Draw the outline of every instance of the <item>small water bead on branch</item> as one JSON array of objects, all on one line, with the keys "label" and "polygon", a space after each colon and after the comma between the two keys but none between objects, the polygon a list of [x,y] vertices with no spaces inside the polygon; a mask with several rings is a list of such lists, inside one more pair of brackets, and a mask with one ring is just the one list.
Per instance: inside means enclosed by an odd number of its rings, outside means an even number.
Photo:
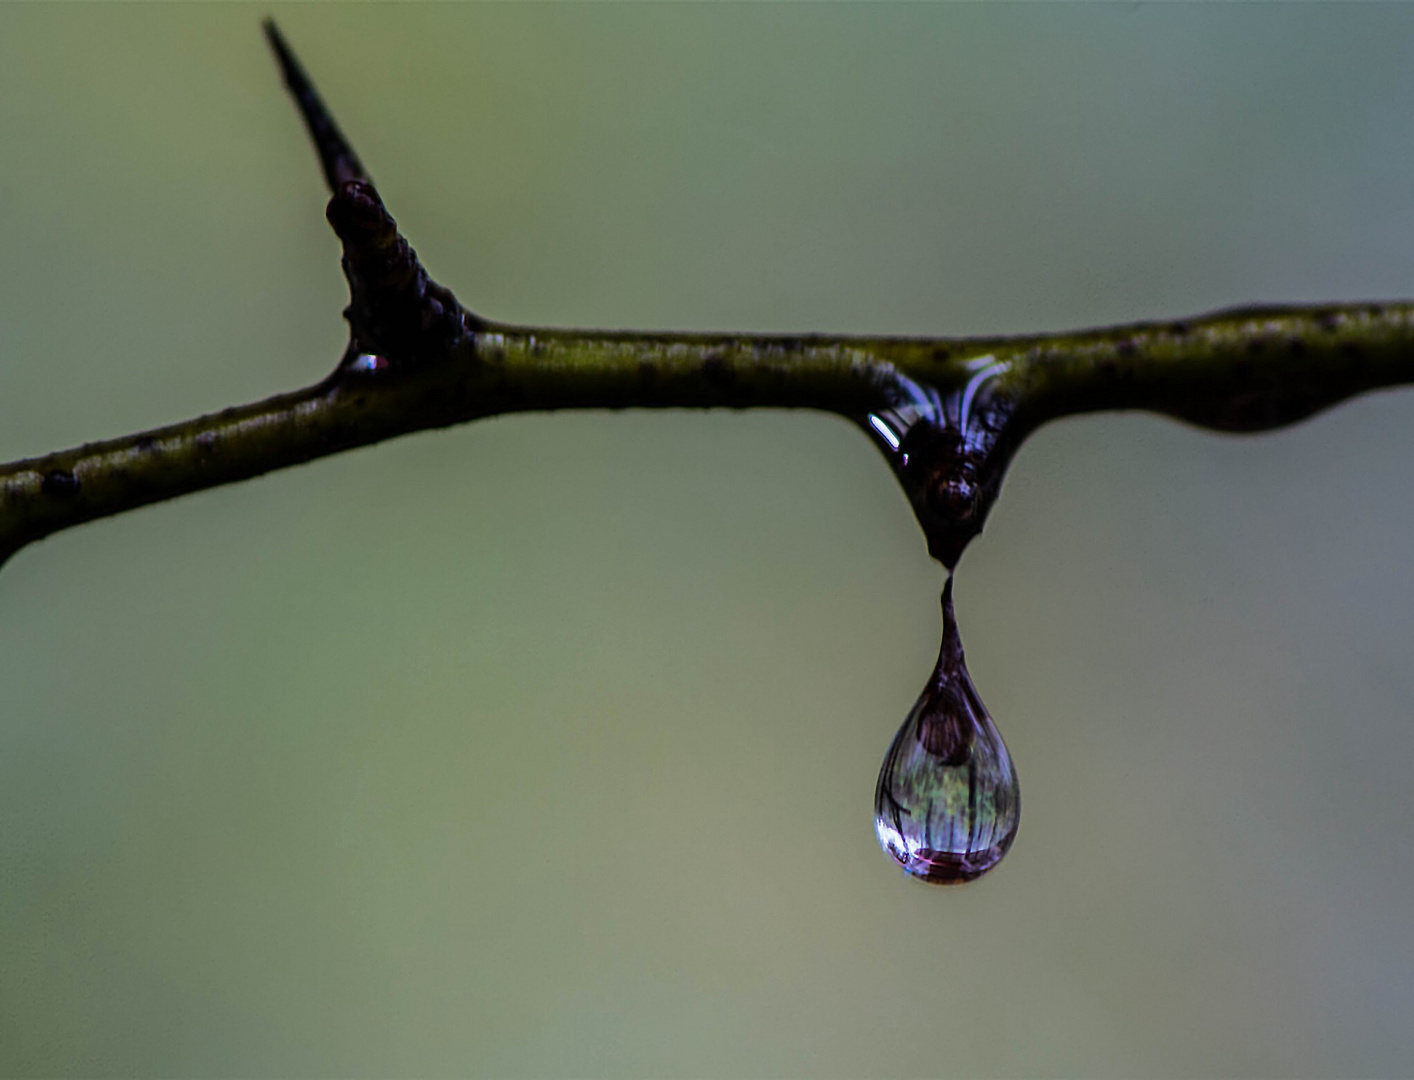
[{"label": "small water bead on branch", "polygon": [[1020,800],[1019,783],[1008,749],[979,697],[967,671],[953,611],[951,575],[942,594],[943,636],[937,664],[924,690],[892,742],[881,768],[875,795],[875,827],[880,844],[911,875],[934,884],[960,884],[976,879],[999,863],[1013,843],[1019,824]]}]

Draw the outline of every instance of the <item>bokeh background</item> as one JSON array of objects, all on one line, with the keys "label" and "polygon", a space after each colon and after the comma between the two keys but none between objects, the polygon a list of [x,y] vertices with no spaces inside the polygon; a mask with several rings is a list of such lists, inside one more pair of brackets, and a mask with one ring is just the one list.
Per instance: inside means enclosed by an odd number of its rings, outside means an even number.
[{"label": "bokeh background", "polygon": [[[7,1075],[1388,1076],[1414,1074],[1414,394],[1369,396],[1276,435],[1225,438],[1145,415],[1076,418],[1040,431],[1021,452],[988,529],[959,568],[957,608],[973,674],[1019,762],[1023,829],[1006,863],[975,886],[944,892],[906,880],[875,844],[870,809],[877,766],[936,652],[940,577],[880,456],[842,420],[788,412],[522,415],[414,437],[86,526],[24,551],[0,572],[0,1072]],[[280,6],[276,12],[428,266],[472,308],[499,319],[568,326],[916,333],[1017,332],[1193,314],[1236,303],[1414,296],[1414,6]],[[0,456],[12,459],[173,421],[315,381],[342,351],[344,292],[316,165],[257,31],[265,6],[0,7]]]}]

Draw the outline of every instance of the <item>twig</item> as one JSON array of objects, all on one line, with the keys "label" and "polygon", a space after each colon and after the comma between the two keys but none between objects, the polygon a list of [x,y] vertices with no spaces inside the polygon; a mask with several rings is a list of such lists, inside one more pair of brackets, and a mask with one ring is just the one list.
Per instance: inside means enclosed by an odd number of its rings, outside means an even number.
[{"label": "twig", "polygon": [[1414,381],[1414,303],[1251,308],[1191,319],[1054,335],[929,339],[715,335],[551,330],[495,324],[470,313],[426,274],[295,57],[271,22],[265,31],[312,137],[333,196],[326,213],[344,248],[343,267],[350,286],[350,345],[332,375],[311,388],[156,430],[0,466],[0,562],[26,544],[73,525],[400,435],[508,412],[570,408],[761,407],[821,409],[846,416],[868,432],[888,457],[912,502],[933,555],[951,567],[984,523],[1012,454],[1030,432],[1055,417],[1104,410],[1146,409],[1226,432],[1252,432],[1288,424],[1361,392]]}]

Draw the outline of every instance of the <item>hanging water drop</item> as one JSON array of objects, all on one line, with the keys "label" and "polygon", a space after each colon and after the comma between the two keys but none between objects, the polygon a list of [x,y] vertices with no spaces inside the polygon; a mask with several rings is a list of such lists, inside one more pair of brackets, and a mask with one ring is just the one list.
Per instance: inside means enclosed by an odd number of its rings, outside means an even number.
[{"label": "hanging water drop", "polygon": [[1012,844],[1019,824],[1020,801],[1018,781],[1008,750],[976,692],[966,668],[953,610],[951,575],[942,594],[943,638],[937,665],[924,690],[892,742],[880,772],[875,799],[875,827],[881,845],[911,874],[931,883],[952,884],[972,881],[997,865]]}]

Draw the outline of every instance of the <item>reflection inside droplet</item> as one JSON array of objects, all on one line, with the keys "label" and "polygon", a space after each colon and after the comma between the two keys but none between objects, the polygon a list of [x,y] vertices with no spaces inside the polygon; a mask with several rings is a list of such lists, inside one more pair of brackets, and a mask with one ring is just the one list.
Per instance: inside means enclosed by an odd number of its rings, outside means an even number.
[{"label": "reflection inside droplet", "polygon": [[911,874],[932,883],[951,884],[971,881],[994,867],[1010,848],[1019,824],[1019,784],[1007,748],[979,698],[967,671],[954,617],[951,575],[943,589],[943,640],[936,668],[923,692],[891,744],[880,773],[875,798],[875,827],[881,845]]},{"label": "reflection inside droplet", "polygon": [[880,437],[884,439],[891,450],[896,451],[900,448],[901,437],[886,420],[876,414],[869,414],[867,419],[869,424]]}]

